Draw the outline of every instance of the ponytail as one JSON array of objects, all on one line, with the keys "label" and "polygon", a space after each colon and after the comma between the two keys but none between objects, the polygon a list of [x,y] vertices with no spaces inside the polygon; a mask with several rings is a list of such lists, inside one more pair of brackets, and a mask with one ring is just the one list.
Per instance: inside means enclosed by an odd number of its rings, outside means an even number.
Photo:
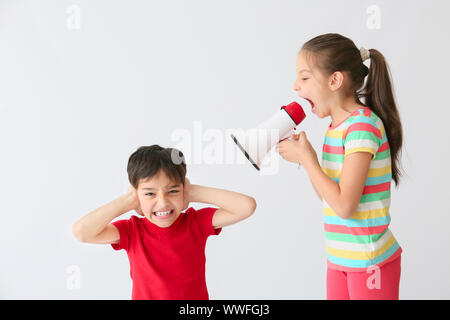
[{"label": "ponytail", "polygon": [[383,123],[389,143],[392,163],[392,177],[397,187],[402,173],[399,167],[400,155],[403,139],[403,132],[399,114],[395,101],[391,83],[391,77],[389,68],[383,55],[378,51],[374,49],[370,49],[370,66],[368,72],[368,76],[364,87],[356,93],[357,102],[361,102],[359,98],[364,98],[364,105],[369,106],[372,111],[379,116]]}]

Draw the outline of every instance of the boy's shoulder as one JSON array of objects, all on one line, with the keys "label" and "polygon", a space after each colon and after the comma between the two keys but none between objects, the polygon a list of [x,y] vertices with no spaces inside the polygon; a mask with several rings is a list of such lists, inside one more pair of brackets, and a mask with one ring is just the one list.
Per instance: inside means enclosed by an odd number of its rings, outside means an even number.
[{"label": "boy's shoulder", "polygon": [[133,214],[134,215],[132,215],[127,219],[122,219],[128,221],[130,223],[135,223],[133,224],[142,223],[144,222],[146,218],[145,216],[141,216]]},{"label": "boy's shoulder", "polygon": [[210,207],[206,207],[198,209],[192,208],[194,207],[190,207],[185,210],[184,214],[189,215],[195,215],[210,214],[215,212],[218,208]]},{"label": "boy's shoulder", "polygon": [[190,221],[195,224],[200,228],[200,230],[208,235],[218,235],[221,231],[222,228],[214,229],[212,222],[213,216],[218,209],[214,207],[207,207],[199,209],[194,208],[190,207],[185,211],[186,220]]},{"label": "boy's shoulder", "polygon": [[133,214],[127,218],[123,218],[113,221],[112,224],[116,226],[118,228],[125,228],[128,230],[132,230],[136,226],[144,224],[147,218],[143,216],[138,216]]}]

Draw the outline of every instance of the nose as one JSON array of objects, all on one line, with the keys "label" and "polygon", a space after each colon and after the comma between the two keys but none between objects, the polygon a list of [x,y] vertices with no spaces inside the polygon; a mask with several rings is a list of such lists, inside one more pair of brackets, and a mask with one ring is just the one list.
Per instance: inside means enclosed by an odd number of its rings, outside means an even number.
[{"label": "nose", "polygon": [[163,194],[159,194],[161,195],[158,195],[157,202],[158,207],[162,209],[165,208],[168,203],[168,201],[166,197],[167,196]]},{"label": "nose", "polygon": [[293,85],[293,90],[296,91],[300,91],[300,87],[297,80],[296,80]]}]

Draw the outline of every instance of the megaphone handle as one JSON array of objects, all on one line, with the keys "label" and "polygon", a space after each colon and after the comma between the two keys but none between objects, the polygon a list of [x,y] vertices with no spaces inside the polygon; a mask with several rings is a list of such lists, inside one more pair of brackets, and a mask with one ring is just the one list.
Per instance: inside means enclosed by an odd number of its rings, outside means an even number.
[{"label": "megaphone handle", "polygon": [[[295,135],[296,133],[297,135],[297,127],[294,127],[291,131],[291,133]],[[298,165],[297,169],[300,169],[301,168],[301,164],[299,162]]]}]

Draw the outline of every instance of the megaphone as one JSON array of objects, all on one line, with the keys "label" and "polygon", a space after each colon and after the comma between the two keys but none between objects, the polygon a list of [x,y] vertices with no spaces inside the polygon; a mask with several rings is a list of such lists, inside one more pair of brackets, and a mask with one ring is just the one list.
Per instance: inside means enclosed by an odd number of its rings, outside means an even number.
[{"label": "megaphone", "polygon": [[235,132],[231,134],[231,137],[238,147],[255,168],[259,171],[263,160],[266,155],[272,148],[276,144],[280,141],[290,136],[292,130],[304,120],[306,116],[302,107],[298,102],[293,102],[285,106],[282,106],[280,110],[273,115],[268,119],[259,124],[256,128],[250,129],[242,133]]}]

